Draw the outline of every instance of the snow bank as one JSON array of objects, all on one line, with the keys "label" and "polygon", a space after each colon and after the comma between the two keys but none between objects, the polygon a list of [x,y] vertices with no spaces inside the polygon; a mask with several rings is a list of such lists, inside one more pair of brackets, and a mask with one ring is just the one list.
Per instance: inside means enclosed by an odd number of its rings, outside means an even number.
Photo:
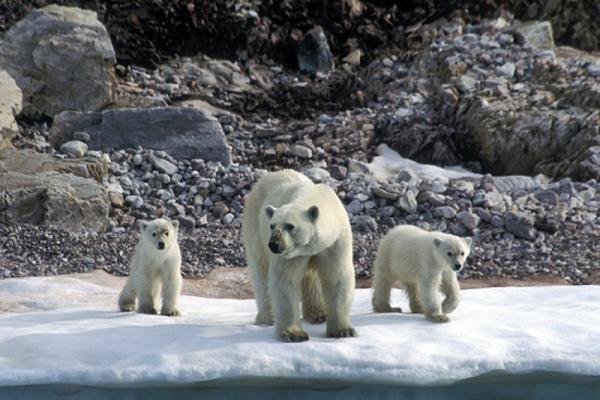
[{"label": "snow bank", "polygon": [[[0,300],[14,299],[15,307],[21,300],[38,305],[42,312],[0,314],[0,386],[68,384],[100,386],[211,384],[211,382],[270,382],[274,379],[412,385],[446,384],[489,374],[521,374],[544,372],[587,377],[600,375],[600,286],[562,287],[492,288],[463,291],[463,301],[448,324],[432,324],[419,315],[403,314],[372,314],[370,306],[370,292],[364,289],[356,291],[352,320],[361,337],[346,339],[329,339],[324,337],[325,326],[304,324],[312,339],[299,345],[277,342],[272,327],[252,326],[256,307],[252,300],[214,299],[183,297],[181,306],[184,316],[176,318],[116,312],[117,290],[73,279],[66,280],[56,277],[0,280]],[[393,292],[394,303],[408,307],[400,291]]]}]

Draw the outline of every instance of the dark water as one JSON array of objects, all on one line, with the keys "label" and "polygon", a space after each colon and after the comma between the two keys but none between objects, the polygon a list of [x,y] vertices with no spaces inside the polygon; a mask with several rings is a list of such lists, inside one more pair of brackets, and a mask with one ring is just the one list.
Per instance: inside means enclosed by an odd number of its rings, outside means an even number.
[{"label": "dark water", "polygon": [[366,399],[385,400],[389,399],[434,400],[442,399],[447,400],[501,400],[528,399],[542,400],[565,399],[569,400],[596,399],[600,400],[600,377],[588,377],[547,374],[531,374],[526,376],[507,376],[501,377],[487,376],[448,385],[428,386],[409,386],[315,382],[291,382],[265,381],[260,383],[221,385],[216,381],[209,386],[129,387],[97,387],[70,385],[46,385],[7,387],[0,388],[0,400],[51,400],[55,399],[84,400],[106,399],[115,400],[161,400],[165,399],[192,400],[202,399],[221,400],[238,399],[261,400],[290,400],[294,399],[311,400],[341,400]]}]

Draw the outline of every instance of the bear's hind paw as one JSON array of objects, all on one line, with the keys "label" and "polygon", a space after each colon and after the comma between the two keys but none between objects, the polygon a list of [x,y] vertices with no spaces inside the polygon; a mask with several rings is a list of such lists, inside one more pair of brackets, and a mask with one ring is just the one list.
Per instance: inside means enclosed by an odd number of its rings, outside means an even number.
[{"label": "bear's hind paw", "polygon": [[177,316],[181,316],[181,314],[179,310],[177,309],[162,309],[161,311],[161,315],[166,316],[171,316],[169,317]]},{"label": "bear's hind paw", "polygon": [[326,321],[326,312],[322,311],[314,311],[316,312],[311,312],[304,316],[304,319],[308,322],[312,324],[317,324],[322,323]]},{"label": "bear's hind paw", "polygon": [[288,342],[301,342],[309,340],[309,338],[308,334],[304,331],[300,329],[287,329],[280,333],[280,337],[283,341]]},{"label": "bear's hind paw", "polygon": [[333,331],[328,331],[327,333],[327,337],[333,338],[337,338],[356,337],[357,333],[355,329],[351,327],[340,329]]},{"label": "bear's hind paw", "polygon": [[119,310],[122,312],[129,312],[134,311],[135,307],[135,304],[133,303],[129,303],[131,304],[120,304],[119,306]]},{"label": "bear's hind paw", "polygon": [[449,322],[449,320],[448,316],[443,314],[441,314],[437,315],[427,316],[428,319],[433,322],[442,323]]},{"label": "bear's hind paw", "polygon": [[157,314],[157,310],[152,306],[140,306],[138,309],[138,313],[141,313],[155,315]]}]

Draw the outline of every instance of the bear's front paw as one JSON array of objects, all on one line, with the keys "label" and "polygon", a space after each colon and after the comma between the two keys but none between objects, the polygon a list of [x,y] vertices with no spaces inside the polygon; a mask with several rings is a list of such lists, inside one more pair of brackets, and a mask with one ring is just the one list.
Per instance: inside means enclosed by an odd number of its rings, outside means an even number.
[{"label": "bear's front paw", "polygon": [[307,333],[301,329],[297,328],[293,329],[287,329],[280,333],[280,337],[282,341],[289,342],[301,342],[309,340],[309,337]]},{"label": "bear's front paw", "polygon": [[347,327],[347,328],[338,329],[333,331],[328,331],[326,335],[331,338],[339,338],[352,337],[356,337],[357,335],[355,329],[351,327]]},{"label": "bear's front paw", "polygon": [[392,307],[389,305],[380,305],[378,306],[374,306],[374,311],[378,313],[402,313],[402,309],[399,307]]},{"label": "bear's front paw", "polygon": [[313,311],[309,313],[307,314],[309,315],[304,315],[304,319],[308,322],[312,324],[317,324],[322,323],[326,321],[326,312],[324,311]]},{"label": "bear's front paw", "polygon": [[157,314],[157,309],[152,306],[140,306],[138,309],[138,313],[150,314],[154,315]]},{"label": "bear's front paw", "polygon": [[131,304],[120,304],[119,307],[120,311],[123,312],[129,312],[134,311],[135,307],[135,304],[133,303],[129,303]]},{"label": "bear's front paw", "polygon": [[177,309],[164,309],[164,307],[161,311],[161,315],[166,316],[181,316],[181,314],[179,310]]},{"label": "bear's front paw", "polygon": [[439,315],[435,315],[427,316],[427,317],[430,321],[435,322],[441,323],[448,322],[449,320],[448,316],[447,316],[443,314],[437,314]]}]

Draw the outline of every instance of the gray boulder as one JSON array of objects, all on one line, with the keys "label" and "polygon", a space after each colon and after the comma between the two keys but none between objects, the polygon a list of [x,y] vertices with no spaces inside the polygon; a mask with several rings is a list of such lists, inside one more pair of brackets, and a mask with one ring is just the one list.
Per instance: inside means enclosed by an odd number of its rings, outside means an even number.
[{"label": "gray boulder", "polygon": [[538,50],[543,50],[554,51],[555,47],[552,26],[549,21],[530,21],[517,26],[514,30],[515,36],[522,42],[528,43]]},{"label": "gray boulder", "polygon": [[297,54],[299,69],[302,71],[310,73],[323,72],[329,71],[333,66],[333,58],[326,38],[322,28],[320,27],[315,27],[307,32],[297,49]]},{"label": "gray boulder", "polygon": [[116,89],[116,80],[114,75],[115,55],[108,32],[98,20],[95,12],[68,7],[51,5],[40,9],[36,9],[6,32],[4,39],[5,43],[0,46],[0,65],[9,71],[23,92],[25,102],[23,112],[29,115],[43,114],[52,117],[62,111],[69,110],[96,111],[113,101]]},{"label": "gray boulder", "polygon": [[536,237],[534,226],[534,221],[532,217],[528,214],[520,212],[508,212],[505,217],[504,222],[506,230],[516,236],[522,238],[532,240]]},{"label": "gray boulder", "polygon": [[18,128],[15,118],[15,116],[21,112],[23,98],[22,93],[15,81],[9,73],[1,69],[0,70],[0,148],[12,147],[11,141],[17,132]]},{"label": "gray boulder", "polygon": [[158,107],[154,108],[136,108],[108,110],[99,113],[91,112],[64,112],[56,116],[51,131],[51,142],[60,144],[71,139],[76,131],[86,131],[90,136],[89,149],[94,150],[122,149],[142,147],[147,149],[162,150],[177,158],[190,159],[199,158],[209,161],[217,161],[225,165],[231,164],[231,148],[218,121],[204,112],[193,108],[173,107]]}]

